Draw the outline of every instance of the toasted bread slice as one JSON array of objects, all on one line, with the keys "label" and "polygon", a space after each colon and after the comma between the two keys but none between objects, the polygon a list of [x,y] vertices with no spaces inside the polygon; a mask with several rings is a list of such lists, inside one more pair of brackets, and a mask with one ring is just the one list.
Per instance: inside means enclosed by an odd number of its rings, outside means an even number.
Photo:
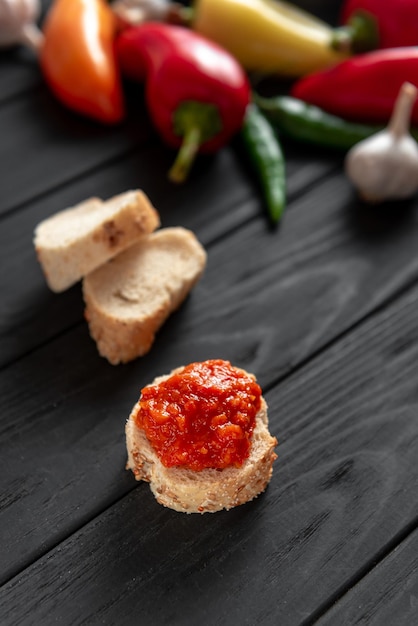
[{"label": "toasted bread slice", "polygon": [[48,285],[55,292],[61,292],[73,285],[83,277],[137,241],[143,236],[155,230],[160,224],[159,215],[143,192],[134,190],[122,193],[105,201],[95,198],[90,198],[69,209],[64,210],[41,222],[35,230],[34,245]]},{"label": "toasted bread slice", "polygon": [[154,342],[155,334],[170,314],[179,307],[201,275],[206,265],[206,254],[204,249],[191,231],[179,227],[162,229],[141,239],[140,243],[136,244],[84,278],[83,283],[83,294],[85,302],[85,316],[88,322],[91,336],[96,341],[99,353],[113,364],[130,361],[148,352]]},{"label": "toasted bread slice", "polygon": [[[223,509],[227,510],[252,500],[266,489],[272,475],[272,465],[277,456],[274,451],[278,440],[269,433],[268,425],[267,404],[261,397],[261,407],[256,416],[256,424],[252,436],[250,454],[241,467],[229,467],[222,469],[206,469],[198,471],[177,467],[164,467],[147,438],[145,432],[136,425],[135,418],[139,408],[139,401],[133,408],[126,425],[126,442],[128,455],[127,468],[134,473],[136,480],[149,481],[151,490],[159,503],[178,512],[193,513],[215,512]],[[155,385],[169,377],[163,376],[153,380]]]}]

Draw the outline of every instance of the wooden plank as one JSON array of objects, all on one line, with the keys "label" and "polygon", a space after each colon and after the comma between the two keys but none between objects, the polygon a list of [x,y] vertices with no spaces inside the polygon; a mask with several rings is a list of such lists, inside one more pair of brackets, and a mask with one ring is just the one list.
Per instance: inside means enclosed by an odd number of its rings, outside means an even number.
[{"label": "wooden plank", "polygon": [[[141,618],[144,623],[289,623],[308,622],[353,584],[417,518],[411,494],[416,482],[416,390],[413,377],[417,348],[415,291],[372,321],[278,387],[277,382],[418,278],[415,254],[416,217],[412,211],[394,218],[388,213],[360,212],[341,173],[316,189],[314,173],[330,172],[310,156],[303,171],[298,157],[290,174],[292,202],[280,233],[269,233],[260,217],[260,203],[255,187],[235,160],[232,148],[198,164],[191,184],[172,192],[162,180],[171,154],[140,131],[132,149],[148,141],[150,160],[132,153],[116,165],[119,154],[126,154],[125,138],[120,141],[121,150],[106,156],[106,182],[98,171],[97,151],[108,139],[101,138],[82,167],[40,182],[42,163],[23,167],[26,196],[21,194],[17,172],[4,186],[5,214],[20,206],[21,211],[2,220],[2,302],[0,306],[0,356],[4,363],[23,357],[2,372],[0,413],[0,504],[2,520],[2,581],[15,576],[3,589],[0,599],[0,623],[45,623],[49,621],[131,623]],[[179,223],[193,228],[209,249],[210,263],[207,274],[185,305],[165,326],[151,355],[126,367],[112,368],[99,358],[81,322],[82,306],[78,287],[56,298],[45,289],[30,243],[36,216],[49,215],[62,200],[90,190],[93,179],[99,189],[121,191],[134,176],[136,166],[141,169],[141,182],[162,211],[164,225]],[[145,484],[137,487],[124,468],[123,423],[143,383],[180,362],[220,355],[258,373],[271,405],[272,429],[281,438],[280,455],[274,481],[266,494],[256,502],[233,512],[203,518],[180,516],[157,506]],[[24,124],[18,150],[28,135],[31,159],[42,142],[42,132],[33,140],[33,100],[20,117]],[[54,146],[44,163],[49,166],[53,156],[60,168],[69,157]],[[81,134],[74,142],[73,161],[82,154]],[[314,189],[302,201],[296,198],[312,184]],[[40,560],[20,575],[20,570],[40,556]],[[129,163],[128,174],[119,172]]]},{"label": "wooden plank", "polygon": [[[174,185],[169,186],[166,181],[168,169],[175,157],[175,152],[164,145],[153,129],[146,110],[140,86],[130,85],[129,115],[124,123],[116,127],[103,126],[76,115],[65,109],[53,99],[44,86],[36,90],[29,100],[23,99],[7,104],[0,108],[0,127],[2,131],[2,140],[0,144],[0,160],[4,165],[0,172],[0,185],[2,192],[0,203],[0,214],[9,212],[23,204],[30,204],[51,192],[77,182],[78,177],[84,177],[111,162],[117,166],[118,160],[137,149],[139,155],[137,163],[137,177],[131,177],[132,182],[144,179],[141,172],[145,169],[152,185],[169,192],[168,196],[159,194],[165,202],[170,202],[174,193]],[[287,142],[285,146],[290,195],[293,191],[296,178],[294,174],[297,166],[300,179],[296,183],[298,191],[340,164],[341,157],[330,152],[306,148],[302,152],[299,147]],[[187,184],[181,188],[186,190],[184,195],[190,198],[197,185],[207,183],[208,169],[212,174],[219,164],[219,155],[212,157],[200,157]],[[225,195],[234,188],[227,175],[231,173],[228,169],[219,180],[225,185]],[[237,157],[242,175],[253,180],[242,159]],[[192,200],[193,207],[203,194],[199,193]],[[176,193],[176,199],[182,201],[182,193]],[[234,143],[232,147],[239,154],[239,147]],[[106,179],[104,174],[101,183],[106,187]]]},{"label": "wooden plank", "polygon": [[31,90],[38,87],[42,82],[42,78],[36,57],[31,51],[21,48],[14,47],[6,50],[1,50],[0,57],[0,106],[7,101],[20,96],[26,98]]},{"label": "wooden plank", "polygon": [[[160,507],[144,483],[55,548],[42,542],[46,554],[2,588],[0,608],[7,624],[9,614],[16,623],[54,621],[64,614],[67,624],[99,620],[106,623],[131,623],[134,617],[147,623],[210,624],[252,623],[292,625],[309,622],[317,607],[350,587],[358,571],[371,563],[417,517],[416,502],[412,497],[418,478],[418,440],[416,366],[418,355],[417,287],[379,313],[284,382],[267,392],[272,429],[280,441],[274,477],[266,493],[254,502],[229,512],[203,516],[186,516]],[[19,376],[29,380],[24,394],[30,397],[32,384],[41,386],[37,398],[50,401],[30,415],[25,399],[19,399],[20,423],[10,414],[8,441],[29,441],[30,430],[39,432],[36,466],[32,465],[31,480],[37,484],[20,498],[19,534],[22,538],[25,512],[31,510],[30,534],[36,518],[37,546],[41,546],[42,526],[46,524],[45,541],[71,502],[73,522],[88,497],[90,513],[105,491],[124,493],[130,479],[123,479],[121,466],[124,455],[122,420],[137,388],[147,376],[152,377],[159,363],[178,363],[179,356],[228,356],[260,375],[266,385],[290,354],[276,352],[276,363],[260,358],[255,339],[238,317],[236,321],[237,335],[226,346],[227,335],[207,333],[197,347],[172,337],[142,363],[112,371],[113,389],[108,367],[86,379],[89,356],[85,354],[76,373],[71,355],[64,354],[62,345],[56,345],[55,354],[43,379],[27,358],[23,363],[27,373],[14,371],[16,389],[20,389]],[[203,295],[201,290],[186,308],[192,324],[196,303]],[[41,511],[30,502],[42,495],[44,507]],[[29,479],[29,471],[22,466],[19,483]],[[80,338],[72,335],[71,342],[80,350]],[[178,315],[174,323],[189,327]],[[45,485],[47,476],[55,489]],[[64,383],[64,368],[70,380]]]},{"label": "wooden plank", "polygon": [[[54,404],[77,392],[79,384],[92,377],[103,388],[108,385],[107,376],[121,377],[128,384],[127,370],[134,378],[133,392],[126,388],[126,396],[132,405],[138,389],[161,372],[162,363],[167,371],[183,362],[221,356],[254,370],[264,386],[269,386],[381,303],[417,274],[416,259],[410,252],[415,245],[415,231],[407,220],[397,232],[390,221],[392,237],[357,239],[346,225],[344,206],[337,212],[330,199],[343,198],[344,183],[339,175],[297,202],[287,216],[280,245],[276,233],[267,233],[263,220],[255,220],[210,247],[207,272],[187,303],[162,331],[150,355],[126,368],[110,368],[97,355],[84,325],[4,371],[2,377],[2,420],[7,427],[10,422],[26,433],[23,439],[11,440],[7,429],[1,440],[8,467],[19,475],[21,447],[27,452],[29,467],[39,473],[49,455],[68,451],[66,439],[51,442],[48,434],[56,422]],[[67,325],[80,319],[82,303],[78,287],[65,296],[57,309],[52,308],[53,299],[62,300],[39,288],[39,283],[30,297],[24,296],[18,310],[28,314],[19,327],[13,327],[14,314],[5,317],[6,338],[11,335],[11,348],[17,352],[20,340],[27,350],[31,334],[24,328],[32,328],[36,341],[49,339],[48,324],[52,323],[55,334],[59,332],[59,323],[52,317],[59,312],[66,316]],[[3,551],[5,568],[15,568],[38,544],[32,533],[32,518],[27,519],[23,514],[25,498],[18,496],[18,507],[11,506],[5,513],[4,523],[8,527],[16,517],[25,526],[24,540],[15,545],[9,540]],[[66,468],[63,464],[59,499],[52,499],[50,515],[62,510],[64,527],[67,522]],[[41,451],[35,452],[38,432],[32,416],[45,406],[46,420],[41,419]],[[58,421],[71,429],[74,413],[84,412],[85,401],[68,413],[64,410]],[[90,491],[76,518],[89,516]],[[81,466],[89,463],[91,442],[88,438],[82,450],[85,459]],[[48,482],[44,498],[50,499]],[[121,414],[125,417],[129,408],[126,404]],[[48,539],[54,544],[56,538],[53,532]],[[28,396],[22,395],[22,388],[28,388]],[[25,479],[20,481],[23,495]],[[74,379],[68,376],[68,370],[74,373]],[[30,264],[23,258],[24,268]],[[97,420],[93,413],[88,419]],[[99,383],[103,375],[107,381]]]},{"label": "wooden plank", "polygon": [[2,192],[0,203],[0,214],[8,212],[22,204],[31,202],[38,197],[64,184],[68,184],[74,178],[83,175],[126,153],[139,144],[156,140],[146,115],[141,98],[137,99],[139,123],[130,117],[122,124],[116,127],[109,127],[92,122],[67,110],[53,98],[43,85],[32,94],[29,100],[24,98],[3,105],[0,109],[0,127],[2,131],[2,139],[0,143],[0,160],[3,165],[0,174],[0,185]]},{"label": "wooden plank", "polygon": [[[110,128],[94,124],[63,109],[42,88],[33,95],[30,102],[20,101],[0,108],[0,128],[4,129],[0,147],[0,158],[4,166],[0,173],[2,196],[0,202],[0,214],[9,212],[23,204],[30,206],[49,193],[77,183],[78,178],[85,177],[110,163],[117,168],[127,155],[138,152],[136,177],[131,169],[125,178],[133,187],[139,186],[144,179],[144,170],[149,181],[150,193],[155,186],[159,191],[158,195],[166,204],[174,198],[181,203],[188,197],[194,208],[203,196],[202,191],[192,198],[192,192],[196,190],[198,184],[206,185],[210,193],[209,181],[214,181],[213,175],[215,171],[221,174],[216,186],[225,185],[224,195],[233,190],[233,183],[226,177],[238,175],[229,169],[225,172],[219,168],[221,156],[200,157],[188,182],[176,191],[174,186],[167,183],[167,173],[176,153],[164,146],[153,130],[140,97],[135,100],[138,105],[137,115],[129,115],[125,123],[118,127]],[[300,150],[300,146],[285,143],[289,194],[299,191],[340,164],[340,157],[325,151]],[[252,188],[258,195],[258,190],[242,159],[237,154],[237,146],[231,147],[236,153],[237,165],[242,177],[250,179]],[[95,184],[99,194],[101,186],[107,187],[106,174],[102,172],[102,178],[95,176]],[[64,206],[66,198],[64,193],[62,200]]]},{"label": "wooden plank", "polygon": [[415,530],[366,576],[357,584],[329,611],[317,622],[318,626],[332,626],[336,624],[343,626],[352,626],[356,624],[395,624],[399,626],[410,626],[416,623],[418,603],[418,531]]},{"label": "wooden plank", "polygon": [[[33,475],[42,475],[48,458],[64,456],[69,447],[66,438],[50,440],[49,432],[54,432],[54,425],[67,423],[70,433],[73,426],[73,412],[64,407],[62,417],[57,417],[55,403],[77,392],[80,381],[100,381],[99,388],[109,387],[109,383],[101,380],[102,375],[122,377],[124,382],[132,381],[123,368],[112,368],[99,359],[84,325],[4,371],[1,382],[4,391],[2,415],[6,429],[1,439],[5,463],[12,475],[21,476],[11,506],[5,510],[2,522],[8,528],[12,519],[19,519],[23,527],[18,536],[26,536],[26,541],[19,540],[16,545],[9,536],[3,551],[4,574],[22,558],[26,558],[38,541],[37,532],[43,534],[46,529],[32,529],[32,517],[25,516],[25,493],[42,500],[42,509],[53,521],[49,539],[54,543],[60,532],[66,532],[69,512],[65,503],[71,504],[71,497],[77,497],[70,488],[71,496],[65,487],[68,481],[66,467],[57,498],[52,498],[47,480],[44,496],[40,487],[33,492],[26,485]],[[236,232],[230,241],[223,240],[211,251],[207,273],[190,300],[165,328],[151,354],[128,368],[131,372],[144,372],[144,376],[135,374],[134,392],[125,394],[131,405],[138,389],[161,371],[161,362],[169,370],[178,365],[179,354],[185,362],[219,355],[219,348],[234,361],[243,359],[263,337],[249,335],[250,348],[242,337],[248,327],[251,310],[258,314],[257,303],[249,307],[247,301],[252,295],[261,267],[245,267],[238,262],[251,243],[256,245],[254,250],[246,252],[253,264],[262,242],[270,258],[256,259],[264,266],[274,267],[277,256],[282,260],[284,252],[277,244],[277,233],[266,233],[265,221],[261,219]],[[78,287],[62,297],[51,294],[27,273],[25,284],[34,284],[34,290],[26,293],[20,287],[18,297],[20,316],[12,309],[5,309],[3,344],[18,353],[19,343],[27,350],[30,341],[44,340],[59,332],[57,314],[65,315],[67,325],[80,319],[82,305]],[[267,308],[272,311],[277,307],[276,298],[280,299],[280,281],[276,290],[267,286],[263,297]],[[246,312],[241,324],[235,320],[237,289],[241,294]],[[21,445],[26,453],[30,476],[25,479],[20,463]],[[45,406],[46,416],[41,418],[42,427],[39,440],[37,421],[32,419]],[[83,414],[82,428],[86,428],[85,401],[74,412]],[[4,270],[13,269],[17,255],[11,251],[9,265]],[[85,502],[84,515],[89,515],[91,491]],[[4,275],[14,284],[22,284],[6,271]],[[22,268],[30,268],[29,259],[22,258]],[[122,422],[129,410],[129,406],[124,406]],[[7,494],[10,486],[6,480],[4,490]],[[98,491],[103,480],[98,474]],[[21,394],[24,386],[29,394]],[[18,435],[25,431],[23,441]],[[74,378],[68,375],[68,371],[74,372]],[[220,284],[219,277],[222,273],[224,278]],[[242,273],[248,272],[246,281]],[[227,320],[233,307],[231,319]],[[267,326],[269,333],[275,331]]]},{"label": "wooden plank", "polygon": [[[107,198],[126,189],[139,187],[145,190],[160,213],[163,226],[182,225],[192,229],[206,245],[249,220],[256,218],[260,223],[257,229],[260,238],[268,229],[264,208],[256,187],[233,147],[223,150],[215,157],[200,160],[188,182],[182,186],[172,185],[166,177],[173,155],[161,142],[156,142],[88,175],[79,178],[42,197],[3,219],[0,231],[0,290],[3,295],[0,311],[0,366],[5,364],[69,327],[81,319],[82,309],[79,285],[60,295],[49,293],[36,258],[32,243],[34,229],[41,220],[92,195]],[[327,174],[334,166],[331,155],[324,154],[322,159],[312,161],[310,153],[300,157],[295,147],[289,147],[287,169],[289,200]],[[272,232],[269,238],[275,246],[285,238],[285,232]]]}]

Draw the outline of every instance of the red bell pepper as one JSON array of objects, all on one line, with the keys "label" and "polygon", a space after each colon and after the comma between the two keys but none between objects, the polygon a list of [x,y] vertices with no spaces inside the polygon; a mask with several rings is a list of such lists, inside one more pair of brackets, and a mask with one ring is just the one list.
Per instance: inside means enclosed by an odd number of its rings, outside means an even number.
[{"label": "red bell pepper", "polygon": [[[312,74],[297,81],[290,90],[292,96],[319,107],[330,113],[349,119],[365,122],[386,123],[389,119],[402,83],[409,82],[418,86],[418,47],[405,47],[401,48],[382,49],[355,56],[327,70]],[[412,114],[412,123],[418,124],[418,101],[414,106]]]},{"label": "red bell pepper", "polygon": [[244,70],[230,54],[216,44],[185,27],[159,23],[146,23],[124,30],[116,40],[116,53],[123,74],[129,78],[145,82],[145,96],[150,116],[157,130],[168,145],[181,148],[170,173],[170,178],[177,183],[185,179],[197,152],[215,152],[229,141],[232,136],[241,128],[250,98],[250,86]]},{"label": "red bell pepper", "polygon": [[116,19],[110,8],[104,0],[56,0],[47,15],[43,28],[44,39],[39,58],[42,71],[46,81],[54,94],[63,104],[76,111],[105,123],[117,123],[124,117],[124,107],[122,86],[113,46],[116,26]]},{"label": "red bell pepper", "polygon": [[346,26],[349,33],[351,27],[356,28],[356,20],[366,20],[373,22],[378,33],[378,47],[387,48],[418,45],[418,4],[416,0],[346,0],[341,10],[341,23]]}]

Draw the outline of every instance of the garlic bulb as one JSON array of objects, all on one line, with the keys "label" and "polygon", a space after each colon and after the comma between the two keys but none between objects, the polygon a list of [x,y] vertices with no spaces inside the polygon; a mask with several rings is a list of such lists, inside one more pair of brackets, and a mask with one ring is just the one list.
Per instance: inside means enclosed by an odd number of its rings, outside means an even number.
[{"label": "garlic bulb", "polygon": [[372,203],[408,198],[418,191],[418,145],[409,132],[411,112],[416,99],[418,91],[416,87],[410,83],[403,83],[395,103],[393,112],[387,128],[358,143],[347,153],[345,161],[345,173],[358,191],[363,200]]},{"label": "garlic bulb", "polygon": [[40,12],[40,4],[39,0],[0,0],[0,47],[5,47],[21,43],[27,45],[37,51],[42,42],[43,36],[41,32],[36,25]]}]

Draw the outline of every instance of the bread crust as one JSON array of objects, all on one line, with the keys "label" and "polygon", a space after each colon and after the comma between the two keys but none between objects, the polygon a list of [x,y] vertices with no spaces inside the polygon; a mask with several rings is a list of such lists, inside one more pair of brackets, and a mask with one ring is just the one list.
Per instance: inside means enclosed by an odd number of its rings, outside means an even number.
[{"label": "bread crust", "polygon": [[[135,417],[139,409],[139,401],[135,404],[127,421],[125,430],[128,458],[126,467],[132,471],[136,479],[149,482],[151,491],[159,503],[178,512],[195,513],[217,512],[224,509],[228,510],[252,500],[265,490],[272,476],[272,465],[277,456],[274,450],[277,445],[277,439],[269,433],[266,401],[262,396],[260,409],[256,416],[256,424],[253,433],[250,454],[240,468],[232,467],[221,469],[205,469],[198,472],[188,469],[173,467],[168,468],[163,465],[148,440],[143,430],[136,426]],[[169,376],[163,376],[154,380],[153,384],[157,384]],[[178,368],[169,375],[179,372],[183,368]]]},{"label": "bread crust", "polygon": [[142,191],[134,190],[119,194],[105,201],[95,197],[90,198],[43,221],[35,228],[34,246],[47,283],[52,291],[61,292],[73,285],[89,273],[121,252],[147,234],[154,231],[160,224],[159,215]]},{"label": "bread crust", "polygon": [[[140,243],[131,247],[112,261],[96,270],[83,280],[83,295],[85,303],[85,317],[88,323],[91,337],[95,340],[99,354],[115,365],[128,362],[147,353],[153,344],[157,332],[170,314],[179,307],[200,277],[206,265],[206,253],[192,232],[180,227],[162,229],[143,238]],[[166,264],[161,267],[163,255]]]}]

